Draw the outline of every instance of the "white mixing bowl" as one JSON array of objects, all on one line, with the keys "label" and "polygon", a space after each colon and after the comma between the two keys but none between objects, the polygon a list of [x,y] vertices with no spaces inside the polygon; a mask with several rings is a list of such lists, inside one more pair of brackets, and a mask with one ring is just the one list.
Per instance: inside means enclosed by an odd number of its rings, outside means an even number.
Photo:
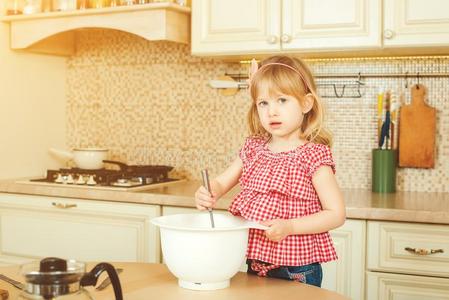
[{"label": "white mixing bowl", "polygon": [[214,214],[215,228],[211,228],[209,213],[204,213],[169,215],[155,218],[150,221],[160,227],[162,251],[165,262],[170,270],[178,279],[179,285],[184,288],[196,290],[212,290],[225,288],[230,285],[230,278],[236,274],[244,261],[247,247],[249,228],[267,229],[268,228],[255,222],[246,221],[242,218],[223,214]]}]

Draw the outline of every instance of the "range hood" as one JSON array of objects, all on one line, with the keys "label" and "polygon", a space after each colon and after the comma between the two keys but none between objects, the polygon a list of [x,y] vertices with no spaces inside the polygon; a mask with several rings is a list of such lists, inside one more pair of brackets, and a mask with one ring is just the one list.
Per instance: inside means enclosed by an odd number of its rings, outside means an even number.
[{"label": "range hood", "polygon": [[90,9],[59,12],[39,13],[31,15],[5,16],[0,19],[10,24],[10,49],[22,50],[57,55],[69,56],[75,54],[75,36],[76,30],[92,28],[98,28],[118,30],[134,34],[148,40],[163,40],[189,44],[190,38],[190,8],[172,3],[150,3],[148,4]]}]

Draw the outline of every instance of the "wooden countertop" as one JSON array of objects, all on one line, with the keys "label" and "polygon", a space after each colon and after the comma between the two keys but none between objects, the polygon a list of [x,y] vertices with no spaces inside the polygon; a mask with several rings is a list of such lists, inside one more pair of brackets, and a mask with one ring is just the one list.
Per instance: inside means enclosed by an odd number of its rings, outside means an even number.
[{"label": "wooden countertop", "polygon": [[[277,298],[286,300],[291,299],[343,300],[347,298],[334,292],[295,282],[285,280],[269,278],[264,278],[240,272],[232,278],[230,287],[225,289],[212,291],[196,291],[184,289],[178,286],[177,280],[168,270],[165,265],[161,264],[133,263],[114,263],[114,266],[123,268],[125,270],[119,275],[121,282],[125,300],[146,300],[154,298],[167,300],[176,299],[188,300],[193,299],[221,300],[236,299],[256,299],[260,300]],[[93,288],[88,288],[95,300],[111,300],[115,299],[111,285],[100,293]],[[22,280],[18,274],[18,267],[2,267],[0,272],[19,281]],[[8,290],[10,295],[9,299],[16,299],[19,291],[6,282],[0,281],[0,289],[4,289]],[[90,264],[87,270],[90,270],[94,264]]]},{"label": "wooden countertop", "polygon": [[[377,194],[368,190],[356,189],[343,189],[346,206],[347,218],[360,219],[428,223],[449,224],[449,193],[413,192],[399,192],[388,194]],[[188,207],[194,207],[193,194],[200,185],[201,181],[184,181],[164,187],[154,188],[150,187],[146,190],[135,192],[86,189],[64,186],[45,186],[16,183],[16,180],[2,180],[0,184],[0,193],[10,193],[86,199],[161,205]],[[236,187],[221,198],[217,205],[216,209],[227,209],[233,198],[238,192],[240,188]]]}]

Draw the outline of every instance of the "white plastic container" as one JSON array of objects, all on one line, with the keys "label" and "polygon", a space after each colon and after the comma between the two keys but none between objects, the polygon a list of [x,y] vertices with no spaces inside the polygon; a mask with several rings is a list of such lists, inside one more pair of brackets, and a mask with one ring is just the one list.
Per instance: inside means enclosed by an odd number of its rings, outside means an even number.
[{"label": "white plastic container", "polygon": [[151,220],[152,223],[160,227],[162,251],[165,262],[170,270],[178,279],[179,285],[184,288],[196,290],[214,290],[229,287],[231,278],[237,273],[245,258],[248,239],[249,228],[267,229],[268,228],[255,222],[250,222],[232,215],[214,214],[215,228],[211,228],[209,214],[206,212],[194,214],[179,214],[159,217]]}]

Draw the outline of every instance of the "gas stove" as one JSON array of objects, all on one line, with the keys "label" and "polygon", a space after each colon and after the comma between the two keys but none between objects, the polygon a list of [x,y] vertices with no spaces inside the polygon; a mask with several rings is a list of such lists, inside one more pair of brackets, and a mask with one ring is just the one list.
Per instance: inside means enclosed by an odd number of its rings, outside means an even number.
[{"label": "gas stove", "polygon": [[116,161],[104,160],[105,163],[118,166],[118,169],[109,169],[105,168],[93,170],[82,169],[78,168],[62,168],[58,170],[47,170],[45,178],[32,179],[28,181],[21,181],[20,183],[38,184],[45,185],[58,185],[77,188],[93,188],[119,190],[141,190],[152,186],[156,187],[179,181],[179,179],[169,178],[168,173],[174,168],[170,166],[160,165],[128,165],[124,163]]}]

